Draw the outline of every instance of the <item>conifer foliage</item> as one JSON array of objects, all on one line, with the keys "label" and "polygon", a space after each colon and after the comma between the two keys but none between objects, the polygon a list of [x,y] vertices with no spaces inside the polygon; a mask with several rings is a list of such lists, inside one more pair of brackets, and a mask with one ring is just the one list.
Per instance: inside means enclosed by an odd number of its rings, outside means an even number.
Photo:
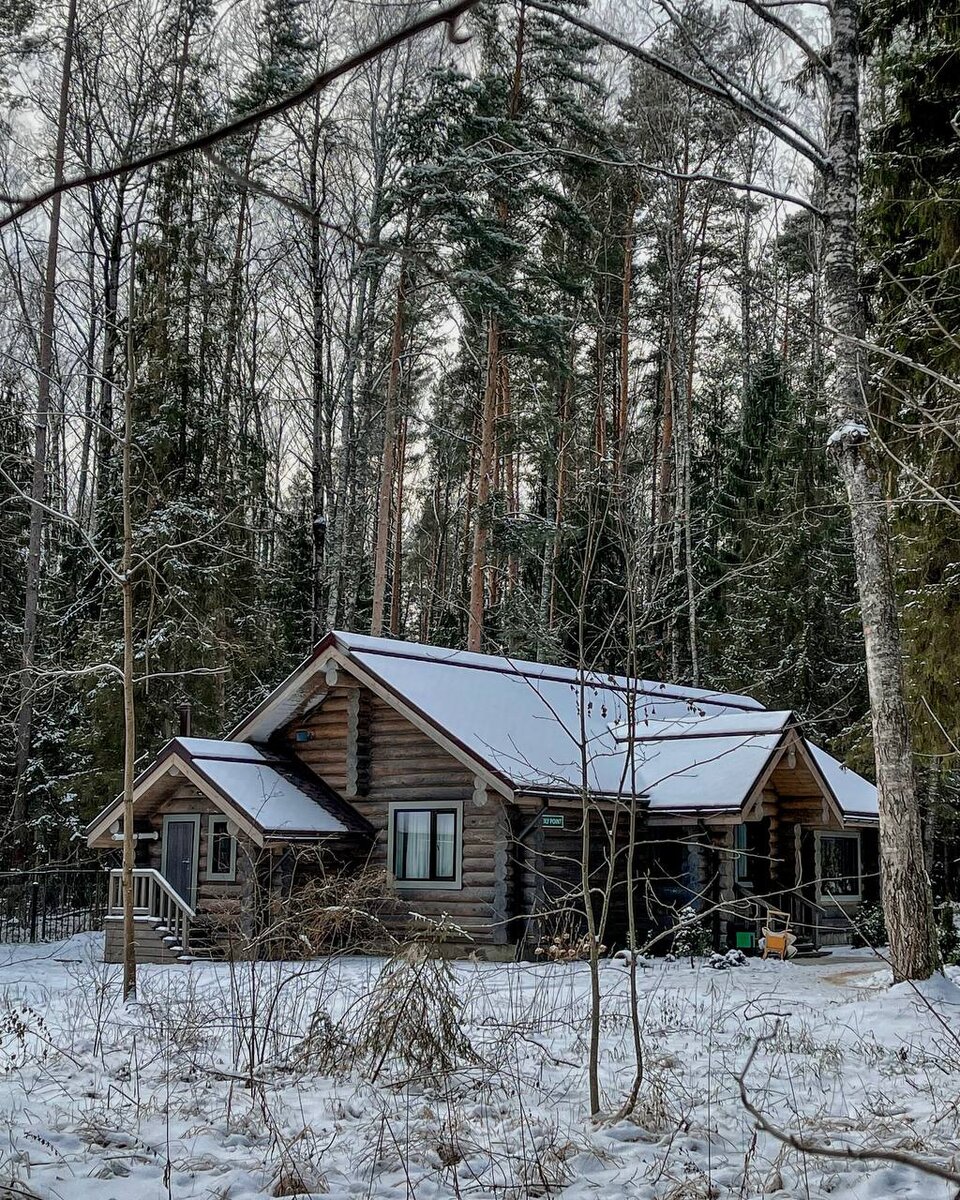
[{"label": "conifer foliage", "polygon": [[[804,71],[784,72],[791,48],[743,5],[665,5],[645,44],[674,74],[620,58],[580,29],[522,0],[482,0],[465,23],[466,46],[437,34],[396,47],[304,104],[218,146],[67,195],[60,244],[30,757],[22,780],[10,751],[21,689],[26,550],[46,226],[39,210],[0,231],[0,719],[0,797],[27,796],[26,827],[6,828],[1,856],[66,854],[70,833],[119,788],[121,615],[113,578],[121,553],[120,437],[126,396],[134,415],[131,497],[139,755],[157,750],[189,700],[196,733],[221,734],[308,652],[311,640],[334,624],[445,644],[643,672],[655,678],[749,692],[771,706],[794,709],[833,751],[868,766],[866,701],[851,545],[841,493],[823,450],[828,434],[822,243],[810,170],[719,96],[690,90],[676,74],[702,71],[702,53],[778,111],[813,110],[819,97]],[[884,359],[874,417],[885,439],[915,708],[925,719],[922,749],[950,765],[959,739],[955,658],[940,652],[960,643],[957,349],[957,176],[956,16],[951,5],[889,2],[869,7],[868,239],[874,263],[869,302],[883,344],[935,372],[924,376]],[[79,0],[66,164],[73,173],[195,134],[279,100],[345,53],[376,41],[403,19],[396,6],[320,0],[241,0],[225,9],[200,1]],[[20,193],[48,177],[65,5],[22,2],[0,13],[0,191]],[[929,771],[939,820],[933,840],[944,886],[955,777]]]}]

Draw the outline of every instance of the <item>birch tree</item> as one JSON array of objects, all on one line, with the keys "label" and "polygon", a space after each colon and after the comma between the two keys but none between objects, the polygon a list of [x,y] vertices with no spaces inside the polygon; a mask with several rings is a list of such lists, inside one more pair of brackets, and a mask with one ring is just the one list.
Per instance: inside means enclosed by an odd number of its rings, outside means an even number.
[{"label": "birch tree", "polygon": [[756,0],[744,0],[752,12],[778,30],[801,52],[807,68],[823,81],[827,102],[826,136],[824,141],[763,97],[749,90],[698,45],[670,0],[661,5],[695,51],[700,70],[689,71],[539,0],[530,0],[533,6],[559,15],[692,88],[721,99],[807,159],[818,176],[824,228],[825,332],[833,362],[829,385],[836,425],[830,441],[849,504],[864,641],[879,799],[882,890],[895,981],[928,977],[939,965],[931,889],[923,858],[920,814],[902,660],[896,592],[886,509],[870,434],[870,384],[858,220],[860,182],[860,62],[861,14],[858,0],[835,0],[828,12],[827,49],[822,53],[788,22]]}]

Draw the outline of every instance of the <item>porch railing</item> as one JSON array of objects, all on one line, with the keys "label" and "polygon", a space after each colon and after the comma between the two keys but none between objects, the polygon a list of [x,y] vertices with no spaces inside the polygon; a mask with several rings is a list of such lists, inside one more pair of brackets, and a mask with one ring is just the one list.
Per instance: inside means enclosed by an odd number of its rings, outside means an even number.
[{"label": "porch railing", "polygon": [[[133,908],[135,920],[147,920],[158,923],[154,928],[172,945],[178,945],[185,954],[189,949],[190,925],[196,914],[160,873],[153,868],[135,868],[133,872]],[[122,869],[114,869],[110,874],[108,913],[109,917],[120,917],[123,913],[123,898]]]},{"label": "porch railing", "polygon": [[820,949],[820,919],[826,910],[796,891],[789,894],[789,901],[792,924],[800,939],[811,942],[815,948]]}]

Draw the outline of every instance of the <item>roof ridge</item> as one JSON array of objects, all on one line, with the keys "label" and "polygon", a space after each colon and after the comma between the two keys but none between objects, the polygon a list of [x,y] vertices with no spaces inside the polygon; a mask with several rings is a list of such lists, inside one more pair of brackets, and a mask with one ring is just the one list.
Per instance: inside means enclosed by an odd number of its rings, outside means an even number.
[{"label": "roof ridge", "polygon": [[[565,667],[559,664],[545,663],[416,642],[407,642],[339,631],[332,631],[349,652],[445,665],[560,683],[578,683],[581,677],[585,677],[584,685],[647,696],[686,701],[692,704],[699,702],[720,704],[745,711],[769,711],[758,701],[747,695],[693,687],[633,676],[619,675],[594,668]],[[433,656],[429,651],[435,651],[447,657]],[[485,664],[470,659],[489,659]],[[387,643],[379,646],[368,643]]]}]

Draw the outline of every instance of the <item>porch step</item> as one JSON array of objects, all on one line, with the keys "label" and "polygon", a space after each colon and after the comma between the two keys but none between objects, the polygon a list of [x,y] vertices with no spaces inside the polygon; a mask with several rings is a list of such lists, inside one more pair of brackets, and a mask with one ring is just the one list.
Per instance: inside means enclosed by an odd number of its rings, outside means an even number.
[{"label": "porch step", "polygon": [[832,951],[817,947],[813,942],[798,942],[795,947],[796,951],[792,958],[816,958],[829,957]]},{"label": "porch step", "polygon": [[[137,961],[141,963],[162,963],[185,962],[214,957],[210,945],[201,937],[191,940],[189,953],[185,953],[181,945],[162,920],[138,917],[135,922],[135,944]],[[105,922],[104,962],[121,962],[123,957],[123,923],[121,918],[108,917]]]}]

